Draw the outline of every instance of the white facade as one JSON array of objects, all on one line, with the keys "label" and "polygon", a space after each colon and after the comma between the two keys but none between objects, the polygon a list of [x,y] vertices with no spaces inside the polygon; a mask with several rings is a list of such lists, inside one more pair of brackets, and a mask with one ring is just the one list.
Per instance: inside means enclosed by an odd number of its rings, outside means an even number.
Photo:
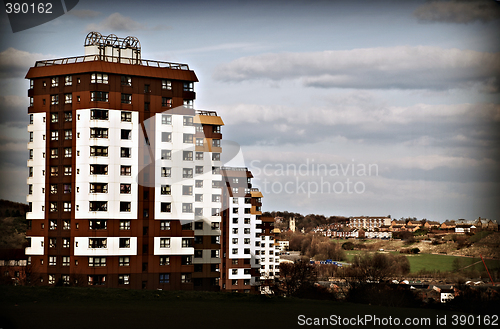
[{"label": "white facade", "polygon": [[26,200],[31,204],[31,212],[26,212],[26,219],[30,220],[35,219],[41,219],[45,218],[45,193],[49,191],[45,191],[45,175],[50,175],[50,172],[47,171],[45,157],[48,156],[46,148],[46,138],[51,138],[46,135],[46,113],[35,113],[30,115],[30,123],[27,129],[30,136],[30,141],[27,145],[28,151],[30,155],[27,164],[28,170],[29,172],[27,182],[29,190]]},{"label": "white facade", "polygon": [[[131,112],[131,122],[121,121],[121,110],[108,110],[108,120],[91,120],[91,113],[92,109],[76,110],[77,117],[76,122],[76,145],[76,168],[75,219],[110,219],[114,218],[131,219],[137,219],[137,196],[138,190],[137,177],[139,168],[138,164],[139,136],[138,131],[140,127],[137,112]],[[91,130],[97,128],[108,129],[107,138],[91,138]],[[91,164],[107,165],[107,173],[96,175],[91,173]],[[90,186],[94,183],[102,183],[107,184],[107,192],[91,193]],[[106,211],[92,211],[89,204],[94,201],[107,203]],[[91,156],[91,147],[107,147],[107,156]],[[120,184],[131,184],[130,193],[121,193]],[[126,211],[120,211],[120,202],[130,202],[130,208]],[[121,175],[121,166],[130,166],[130,174]],[[130,130],[130,139],[121,138],[122,130]],[[122,157],[122,148],[130,150],[130,157]]]},{"label": "white facade", "polygon": [[[93,237],[74,237],[74,256],[128,256],[137,255],[137,237],[101,237],[97,238]],[[105,239],[106,246],[101,248],[92,248],[90,244],[91,239]],[[120,247],[120,239],[128,239],[129,243],[127,247]]]},{"label": "white facade", "polygon": [[31,237],[29,236],[25,238],[32,240],[31,241],[31,245],[32,246],[25,248],[25,254],[28,255],[44,255],[44,237]]}]

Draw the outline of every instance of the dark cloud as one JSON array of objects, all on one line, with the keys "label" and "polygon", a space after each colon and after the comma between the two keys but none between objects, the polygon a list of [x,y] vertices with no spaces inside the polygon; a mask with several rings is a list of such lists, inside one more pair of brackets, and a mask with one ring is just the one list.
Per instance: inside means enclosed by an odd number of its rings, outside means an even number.
[{"label": "dark cloud", "polygon": [[0,96],[0,124],[6,124],[11,126],[20,127],[26,127],[29,121],[29,118],[27,109],[29,105],[28,97],[24,98],[17,96]]},{"label": "dark cloud", "polygon": [[456,0],[452,1],[434,1],[428,2],[416,9],[413,14],[417,19],[423,22],[434,22],[457,23],[461,24],[470,23],[477,21],[487,22],[500,19],[500,5],[491,0]]},{"label": "dark cloud", "polygon": [[70,11],[69,10],[68,14],[71,15],[84,19],[89,18],[94,18],[99,16],[103,13],[97,11],[91,10],[77,10],[74,9]]},{"label": "dark cloud", "polygon": [[35,62],[47,57],[43,55],[35,53],[31,53],[24,51],[22,51],[11,47],[0,53],[0,78],[24,78],[27,72],[30,67],[34,66]]},{"label": "dark cloud", "polygon": [[114,13],[109,16],[97,24],[90,24],[85,28],[89,31],[109,31],[114,32],[119,31],[128,32],[146,30],[159,31],[171,29],[171,27],[164,25],[157,25],[153,27],[149,27],[146,25],[140,23],[129,17],[124,16],[119,13]]},{"label": "dark cloud", "polygon": [[445,90],[457,88],[469,88],[477,86],[484,92],[496,93],[500,91],[500,53],[484,53],[470,50],[448,49],[426,46],[398,46],[387,48],[376,48],[300,53],[273,53],[240,58],[216,68],[213,75],[216,80],[225,81],[242,81],[256,79],[268,79],[276,81],[298,79],[306,86],[324,88],[387,89],[414,89]]}]

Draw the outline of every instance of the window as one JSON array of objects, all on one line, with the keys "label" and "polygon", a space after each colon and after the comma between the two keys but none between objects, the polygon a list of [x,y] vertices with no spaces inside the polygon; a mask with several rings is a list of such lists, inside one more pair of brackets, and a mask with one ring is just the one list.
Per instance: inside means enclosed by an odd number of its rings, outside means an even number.
[{"label": "window", "polygon": [[29,132],[29,142],[33,142],[33,132]]},{"label": "window", "polygon": [[119,238],[119,248],[130,248],[130,238]]},{"label": "window", "polygon": [[130,220],[121,220],[119,226],[120,224],[119,229],[122,230],[130,230],[130,224],[131,224]]},{"label": "window", "polygon": [[183,143],[193,143],[193,134],[189,134],[185,133],[183,135]]},{"label": "window", "polygon": [[212,216],[220,216],[220,209],[218,208],[212,208]]},{"label": "window", "polygon": [[72,157],[72,149],[70,148],[64,148],[64,157]]},{"label": "window", "polygon": [[212,181],[212,188],[221,188],[222,186],[222,181]]},{"label": "window", "polygon": [[122,147],[121,150],[121,157],[124,158],[130,158],[131,156],[131,148],[126,148]]},{"label": "window", "polygon": [[181,243],[182,241],[181,247],[182,245],[182,248],[192,247],[193,245],[193,239],[191,238],[182,238]]},{"label": "window", "polygon": [[167,97],[162,97],[162,106],[165,107],[169,107],[169,109],[172,105],[172,99]]},{"label": "window", "polygon": [[192,195],[193,189],[193,187],[188,185],[183,185],[182,188],[182,195]]},{"label": "window", "polygon": [[204,144],[204,139],[202,138],[196,138],[195,143],[196,146],[203,146]]},{"label": "window", "polygon": [[131,192],[131,184],[120,184],[120,194],[130,194]]},{"label": "window", "polygon": [[89,193],[107,193],[108,191],[108,184],[106,183],[90,183]]},{"label": "window", "polygon": [[29,152],[29,159],[32,160],[34,156],[34,154],[33,149],[30,149]]},{"label": "window", "polygon": [[131,210],[131,202],[120,202],[120,212],[130,212]]},{"label": "window", "polygon": [[29,189],[28,194],[31,195],[33,194],[33,185],[31,184],[27,185],[29,186],[28,191]]},{"label": "window", "polygon": [[250,234],[250,228],[244,228],[244,234]]},{"label": "window", "polygon": [[131,166],[121,166],[120,169],[120,174],[123,176],[130,176],[131,174]]},{"label": "window", "polygon": [[107,229],[107,220],[104,220],[101,219],[97,220],[89,220],[89,229],[94,230],[103,230]]},{"label": "window", "polygon": [[70,239],[68,238],[62,238],[62,244],[63,248],[69,248],[70,246]]},{"label": "window", "polygon": [[212,153],[212,161],[220,161],[220,153]]},{"label": "window", "polygon": [[58,122],[59,114],[57,113],[51,113],[51,123],[56,123]]},{"label": "window", "polygon": [[171,115],[163,114],[162,115],[162,124],[169,125],[173,124],[172,123],[172,117]]},{"label": "window", "polygon": [[186,126],[193,126],[193,117],[191,116],[184,116],[183,119],[183,125]]},{"label": "window", "polygon": [[29,175],[29,177],[33,177],[33,167],[28,167]]},{"label": "window", "polygon": [[49,256],[49,266],[56,266],[57,261],[57,257],[55,256]]},{"label": "window", "polygon": [[221,140],[219,139],[213,139],[212,142],[212,146],[215,147],[221,147]]},{"label": "window", "polygon": [[89,210],[92,211],[107,211],[107,201],[90,201],[89,204]]},{"label": "window", "polygon": [[70,266],[70,257],[68,256],[63,256],[62,259],[62,266]]},{"label": "window", "polygon": [[91,76],[91,83],[97,83],[108,84],[108,74],[104,73],[92,73]]},{"label": "window", "polygon": [[67,75],[66,77],[65,75],[65,85],[67,86],[71,86],[72,84],[72,77],[71,75]]},{"label": "window", "polygon": [[91,94],[91,101],[97,101],[108,102],[109,94],[108,92],[96,91],[92,91]]},{"label": "window", "polygon": [[220,174],[220,167],[212,167],[212,174]]},{"label": "window", "polygon": [[58,158],[58,150],[57,148],[54,148],[50,149],[50,156],[53,160],[54,159]]},{"label": "window", "polygon": [[56,248],[56,243],[57,239],[55,238],[49,238],[49,248]]},{"label": "window", "polygon": [[88,259],[89,267],[102,267],[106,266],[106,257],[89,257]]},{"label": "window", "polygon": [[172,136],[170,132],[162,132],[161,137],[161,141],[164,142],[172,142]]},{"label": "window", "polygon": [[172,89],[172,85],[170,80],[162,80],[162,89],[170,90]]},{"label": "window", "polygon": [[63,228],[64,230],[68,230],[71,229],[71,221],[69,220],[63,220]]},{"label": "window", "polygon": [[193,169],[191,168],[183,168],[183,178],[193,178]]},{"label": "window", "polygon": [[220,256],[220,250],[211,250],[211,258],[219,258]]},{"label": "window", "polygon": [[[245,214],[250,214],[251,213],[251,209],[249,208],[245,208],[244,211]],[[257,211],[260,211],[259,208],[260,207],[257,207]]]},{"label": "window", "polygon": [[160,266],[170,265],[170,260],[169,256],[160,256]]},{"label": "window", "polygon": [[131,282],[129,281],[130,275],[128,274],[120,274],[118,277],[118,284],[123,285],[127,285]]},{"label": "window", "polygon": [[221,202],[221,195],[217,194],[213,194],[215,195],[212,195],[212,202]]},{"label": "window", "polygon": [[132,113],[130,112],[122,111],[121,114],[121,121],[124,122],[131,122]]},{"label": "window", "polygon": [[131,130],[125,129],[121,129],[121,139],[124,140],[130,140],[131,138]]},{"label": "window", "polygon": [[72,102],[72,94],[65,94],[65,104],[71,104]]},{"label": "window", "polygon": [[95,285],[105,285],[106,279],[106,275],[88,275],[88,285],[92,286]]},{"label": "window", "polygon": [[232,244],[238,244],[238,238],[233,238],[232,240]]},{"label": "window", "polygon": [[244,244],[250,244],[250,238],[245,238],[244,240]]},{"label": "window", "polygon": [[93,175],[107,175],[108,169],[108,165],[91,164],[90,167],[90,174]]},{"label": "window", "polygon": [[184,91],[192,91],[194,90],[194,86],[193,82],[185,82],[183,88]]},{"label": "window", "polygon": [[232,193],[234,194],[238,194],[239,190],[239,188],[235,187],[232,188]]},{"label": "window", "polygon": [[190,256],[181,256],[181,265],[192,265],[192,258],[194,257]]},{"label": "window", "polygon": [[90,156],[98,156],[107,157],[108,155],[108,147],[102,146],[90,146]]},{"label": "window", "polygon": [[130,94],[121,94],[121,103],[124,104],[131,104],[132,102],[132,95]]},{"label": "window", "polygon": [[198,188],[202,188],[203,186],[203,180],[196,180],[195,183],[195,187]]},{"label": "window", "polygon": [[159,283],[169,283],[169,274],[167,273],[160,273],[159,278]]},{"label": "window", "polygon": [[188,223],[182,225],[181,228],[183,230],[192,230],[192,222],[188,222]]},{"label": "window", "polygon": [[164,177],[171,177],[171,168],[169,167],[161,167],[161,176]]},{"label": "window", "polygon": [[213,133],[221,133],[221,126],[219,125],[215,125],[211,127],[213,127]]},{"label": "window", "polygon": [[91,112],[91,120],[108,120],[108,110],[94,109],[92,109]]},{"label": "window", "polygon": [[191,281],[191,274],[189,273],[182,273],[181,276],[181,283],[190,283]]},{"label": "window", "polygon": [[216,222],[212,222],[214,223],[211,223],[211,229],[214,230],[219,230],[220,228],[220,223]]},{"label": "window", "polygon": [[[71,210],[71,202],[64,202],[63,205],[63,211],[66,212],[70,212]],[[63,193],[67,193],[66,191]],[[65,186],[67,185],[66,183]]]},{"label": "window", "polygon": [[183,103],[184,107],[192,109],[194,107],[194,103],[193,100],[184,100]]},{"label": "window", "polygon": [[160,230],[170,230],[170,221],[163,220],[161,221],[160,222]]},{"label": "window", "polygon": [[94,127],[90,128],[90,138],[108,138],[108,128],[101,128]]},{"label": "window", "polygon": [[64,133],[64,139],[67,140],[71,140],[72,138],[72,130],[65,130]]},{"label": "window", "polygon": [[51,80],[51,87],[57,87],[59,84],[59,77],[52,77]]},{"label": "window", "polygon": [[203,174],[203,166],[195,166],[195,173],[198,174]]},{"label": "window", "polygon": [[191,151],[183,151],[183,160],[186,161],[193,161],[193,152]]},{"label": "window", "polygon": [[33,122],[34,118],[33,114],[30,114],[29,117],[29,124],[33,124],[34,120]]},{"label": "window", "polygon": [[161,159],[164,160],[171,160],[171,150],[161,150]]},{"label": "window", "polygon": [[48,284],[55,284],[55,275],[53,274],[49,274],[48,277]]},{"label": "window", "polygon": [[245,248],[244,250],[244,254],[250,254],[250,249],[249,248]]},{"label": "window", "polygon": [[58,132],[57,130],[55,131],[51,131],[51,141],[57,141],[58,139]]},{"label": "window", "polygon": [[89,244],[88,248],[107,248],[107,238],[89,238]]},{"label": "window", "polygon": [[132,84],[132,78],[129,76],[121,76],[121,85],[124,86],[131,86]]},{"label": "window", "polygon": [[171,195],[171,186],[169,185],[161,185],[161,195]]},{"label": "window", "polygon": [[190,203],[183,203],[182,206],[182,212],[185,213],[192,213],[193,211],[192,204]]},{"label": "window", "polygon": [[171,211],[171,203],[166,203],[162,202],[161,205],[161,212],[165,212],[170,213]]},{"label": "window", "polygon": [[170,238],[160,238],[160,248],[170,248]]},{"label": "window", "polygon": [[50,176],[53,177],[57,177],[58,175],[58,167],[54,166],[50,167]]},{"label": "window", "polygon": [[49,207],[50,205],[49,211],[52,212],[57,212],[57,202],[50,202]]}]

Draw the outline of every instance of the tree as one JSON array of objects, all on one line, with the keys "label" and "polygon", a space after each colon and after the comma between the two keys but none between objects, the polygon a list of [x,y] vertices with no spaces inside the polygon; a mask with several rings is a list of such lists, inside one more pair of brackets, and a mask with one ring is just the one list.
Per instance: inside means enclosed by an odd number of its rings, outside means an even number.
[{"label": "tree", "polygon": [[367,254],[360,256],[358,255],[354,257],[352,266],[347,269],[347,273],[346,275],[359,282],[379,282],[387,280],[393,277],[403,275],[409,273],[410,269],[410,265],[408,259],[404,256],[395,256],[391,254],[386,254],[376,253],[372,256]]},{"label": "tree", "polygon": [[315,265],[310,263],[304,259],[300,259],[292,263],[280,263],[280,276],[279,285],[274,289],[277,294],[281,293],[287,296],[294,296],[299,297],[307,293],[308,289],[312,288],[317,280],[317,269]]}]

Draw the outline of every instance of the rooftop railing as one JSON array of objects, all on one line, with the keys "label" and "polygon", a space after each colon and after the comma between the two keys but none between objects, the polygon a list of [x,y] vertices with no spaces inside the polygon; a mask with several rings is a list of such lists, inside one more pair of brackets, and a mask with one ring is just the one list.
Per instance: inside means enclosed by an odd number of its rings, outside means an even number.
[{"label": "rooftop railing", "polygon": [[184,70],[189,70],[189,66],[186,64],[159,61],[142,59],[130,58],[102,55],[94,54],[96,55],[90,55],[64,58],[47,60],[38,61],[35,63],[35,67],[42,67],[56,65],[60,65],[78,63],[97,61],[101,61],[127,64],[148,66],[149,67],[154,67],[175,69]]},{"label": "rooftop railing", "polygon": [[196,112],[197,115],[208,116],[218,116],[216,112],[214,111],[198,110]]}]

